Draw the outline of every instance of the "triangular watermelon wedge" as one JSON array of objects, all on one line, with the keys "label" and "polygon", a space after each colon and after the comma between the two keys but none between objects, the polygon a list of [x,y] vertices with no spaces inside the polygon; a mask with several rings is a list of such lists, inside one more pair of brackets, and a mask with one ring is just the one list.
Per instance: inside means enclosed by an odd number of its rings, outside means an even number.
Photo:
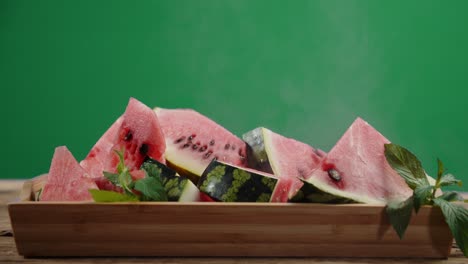
[{"label": "triangular watermelon wedge", "polygon": [[[322,162],[319,168],[314,171],[308,176],[304,178],[305,182],[312,186],[304,186],[303,188],[315,189],[331,196],[339,197],[361,203],[376,204],[385,204],[391,200],[402,200],[412,196],[412,191],[407,185],[405,181],[392,168],[388,163],[384,154],[384,145],[391,142],[365,121],[361,118],[357,118],[340,139]],[[325,202],[319,199],[315,202]],[[311,193],[311,198],[315,195]],[[310,201],[314,202],[314,198]]]},{"label": "triangular watermelon wedge", "polygon": [[124,113],[104,134],[93,147],[87,156],[80,164],[90,175],[93,178],[98,179],[103,177],[103,171],[116,172],[116,167],[119,161],[118,157],[115,152],[115,150],[119,151],[124,150],[124,156],[125,164],[129,170],[138,170],[147,156],[164,163],[166,162],[163,156],[166,147],[165,140],[156,115],[154,111],[136,99],[131,97]]},{"label": "triangular watermelon wedge", "polygon": [[66,146],[59,146],[55,150],[49,173],[47,177],[47,181],[42,190],[40,197],[40,201],[92,201],[92,197],[88,190],[91,189],[98,189],[98,188],[93,179],[90,178],[86,172],[78,163]]},{"label": "triangular watermelon wedge", "polygon": [[299,179],[310,175],[319,165],[326,153],[320,150],[317,150],[305,143],[283,136],[263,127],[259,127],[244,134],[243,139],[249,147],[248,154],[249,166],[265,172],[274,174],[279,180],[271,201],[278,202],[286,202],[294,196],[303,185],[302,181]]},{"label": "triangular watermelon wedge", "polygon": [[232,164],[237,166],[246,167],[246,144],[240,139],[225,128],[211,119],[192,109],[175,109],[155,108],[154,111],[156,113],[165,137],[165,142],[166,146],[165,157],[167,161],[167,165],[177,171],[180,175],[188,177],[196,184],[200,177],[213,159]]}]

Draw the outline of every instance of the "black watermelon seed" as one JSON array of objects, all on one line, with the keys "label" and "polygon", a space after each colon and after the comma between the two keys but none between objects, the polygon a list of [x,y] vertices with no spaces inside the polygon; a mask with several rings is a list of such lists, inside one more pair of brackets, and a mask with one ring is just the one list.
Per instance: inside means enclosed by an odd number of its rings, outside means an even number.
[{"label": "black watermelon seed", "polygon": [[214,139],[213,141],[212,139],[209,143],[210,146],[213,146],[215,143]]},{"label": "black watermelon seed", "polygon": [[228,143],[227,143],[224,148],[226,149],[224,150],[228,150],[230,148],[230,144]]},{"label": "black watermelon seed", "polygon": [[182,137],[174,141],[175,144],[177,144],[181,142],[185,139],[185,136],[182,136]]},{"label": "black watermelon seed", "polygon": [[187,143],[183,145],[182,148],[186,148],[190,146],[192,144]]},{"label": "black watermelon seed", "polygon": [[146,144],[142,144],[140,148],[139,149],[140,154],[145,155],[147,154],[149,150],[149,146]]},{"label": "black watermelon seed", "polygon": [[334,169],[330,169],[329,171],[328,169],[328,173],[329,177],[335,181],[341,181],[341,176],[339,172],[338,171]]},{"label": "black watermelon seed", "polygon": [[128,141],[132,140],[133,136],[133,134],[131,130],[129,130],[124,137],[124,141]]},{"label": "black watermelon seed", "polygon": [[197,144],[193,144],[192,147],[193,150],[195,150],[199,147],[198,146]]},{"label": "black watermelon seed", "polygon": [[206,145],[202,146],[199,150],[199,152],[204,152],[207,148],[207,146]]},{"label": "black watermelon seed", "polygon": [[190,141],[197,136],[195,134],[194,135],[193,133],[192,135],[188,137],[188,141]]},{"label": "black watermelon seed", "polygon": [[206,158],[210,158],[208,157],[213,153],[211,150],[209,151],[206,153],[205,153],[203,157],[206,159]]}]

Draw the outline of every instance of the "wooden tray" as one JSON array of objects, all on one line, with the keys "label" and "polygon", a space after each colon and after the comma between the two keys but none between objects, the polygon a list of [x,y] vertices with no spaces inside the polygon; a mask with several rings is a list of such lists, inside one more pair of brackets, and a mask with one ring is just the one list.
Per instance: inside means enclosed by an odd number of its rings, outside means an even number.
[{"label": "wooden tray", "polygon": [[20,202],[11,203],[8,207],[18,252],[26,257],[51,256],[277,256],[283,257],[296,256],[351,257],[403,257],[448,258],[453,239],[439,208],[423,207],[418,214],[414,215],[403,240],[400,240],[389,224],[386,217],[384,207],[357,204],[351,205],[248,203],[184,203],[162,202],[128,203],[38,202],[34,202],[34,194],[40,184],[36,181],[25,182]]}]

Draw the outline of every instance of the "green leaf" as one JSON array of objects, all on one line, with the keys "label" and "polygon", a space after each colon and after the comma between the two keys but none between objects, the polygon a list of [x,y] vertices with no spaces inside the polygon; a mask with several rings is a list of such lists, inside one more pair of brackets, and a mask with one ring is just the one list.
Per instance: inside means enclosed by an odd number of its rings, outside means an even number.
[{"label": "green leaf", "polygon": [[120,186],[119,177],[119,175],[117,174],[104,171],[103,173],[105,178],[109,180],[112,184],[116,186]]},{"label": "green leaf", "polygon": [[139,199],[135,196],[131,196],[129,195],[116,192],[103,190],[90,189],[89,191],[91,194],[95,202],[135,202]]},{"label": "green leaf", "polygon": [[413,207],[413,201],[414,197],[413,196],[403,201],[389,202],[386,207],[386,211],[389,221],[397,233],[401,240],[403,238],[406,230],[409,224],[412,215]]},{"label": "green leaf", "polygon": [[418,186],[414,191],[414,206],[416,213],[417,213],[422,205],[426,205],[429,204],[432,193],[434,186],[428,185],[424,185],[426,186]]},{"label": "green leaf", "polygon": [[395,144],[385,144],[385,155],[388,162],[391,166],[400,176],[404,178],[410,188],[414,190],[417,186],[424,185],[429,185],[426,175],[422,167],[421,163],[416,156],[406,149],[402,147]]},{"label": "green leaf", "polygon": [[160,179],[155,177],[146,177],[144,178],[136,181],[135,184],[135,190],[139,190],[142,194],[142,200],[151,201],[167,201],[167,195],[165,190]]},{"label": "green leaf", "polygon": [[124,187],[128,187],[131,184],[133,180],[130,173],[126,170],[119,174],[119,180],[120,184]]},{"label": "green leaf", "polygon": [[444,172],[444,166],[441,160],[439,159],[437,159],[438,164],[438,168],[437,181],[440,181],[440,179],[442,176]]},{"label": "green leaf", "polygon": [[119,159],[119,163],[117,165],[117,170],[119,174],[120,174],[127,170],[127,169],[124,162],[124,149],[120,151],[118,150],[114,150],[117,155],[118,155]]},{"label": "green leaf", "polygon": [[444,193],[438,197],[436,198],[441,199],[442,199],[449,202],[456,201],[463,201],[464,199],[462,195],[455,191],[449,191]]},{"label": "green leaf", "polygon": [[435,204],[440,207],[447,223],[455,239],[457,244],[465,256],[468,257],[468,210],[463,207],[449,202],[439,198],[434,199]]},{"label": "green leaf", "polygon": [[454,175],[450,174],[446,174],[442,176],[439,182],[439,185],[440,187],[453,185],[457,185],[461,187],[462,186],[462,182],[460,180],[456,179]]}]

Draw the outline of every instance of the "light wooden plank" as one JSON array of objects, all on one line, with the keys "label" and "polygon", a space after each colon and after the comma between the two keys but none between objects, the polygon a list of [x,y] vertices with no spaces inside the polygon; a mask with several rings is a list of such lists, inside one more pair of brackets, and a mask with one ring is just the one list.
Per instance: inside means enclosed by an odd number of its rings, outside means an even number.
[{"label": "light wooden plank", "polygon": [[[383,215],[383,206],[356,205],[286,204],[192,203],[133,203],[109,204],[87,203],[51,203],[21,202],[10,204],[9,208],[20,253],[29,256],[39,256],[43,254],[55,255],[102,256],[108,255],[171,256],[317,256],[390,257],[433,257],[437,258],[448,256],[452,238],[438,208],[424,207],[413,219],[404,240],[400,241]],[[124,246],[131,244],[139,247]],[[412,251],[406,250],[410,246]]]}]

